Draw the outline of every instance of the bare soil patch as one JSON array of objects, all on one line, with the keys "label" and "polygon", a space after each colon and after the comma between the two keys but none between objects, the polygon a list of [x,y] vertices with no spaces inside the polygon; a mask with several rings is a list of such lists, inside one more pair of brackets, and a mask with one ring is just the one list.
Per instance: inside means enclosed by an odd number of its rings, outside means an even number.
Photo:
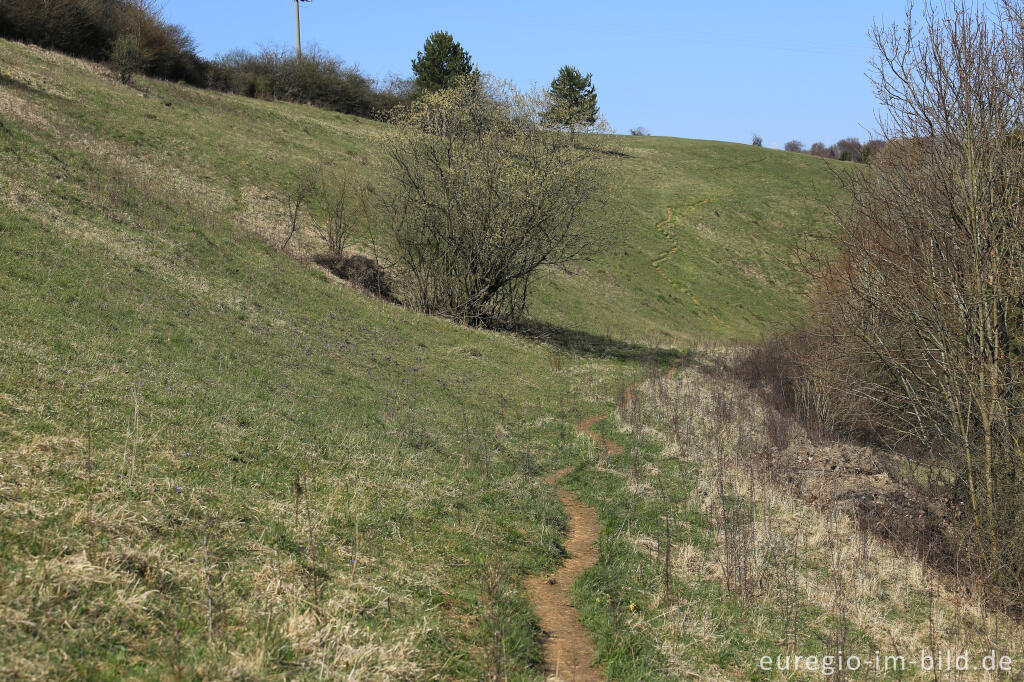
[{"label": "bare soil patch", "polygon": [[556,487],[557,494],[569,516],[569,527],[565,545],[569,558],[551,575],[534,576],[527,580],[526,585],[531,602],[539,618],[544,636],[543,647],[546,673],[554,680],[586,682],[605,680],[603,673],[592,664],[595,652],[589,631],[580,623],[577,611],[571,604],[570,588],[574,581],[588,568],[596,564],[598,556],[596,546],[600,531],[596,510],[580,501],[574,493],[557,487],[559,481],[570,469],[563,469],[544,479],[546,483]]}]

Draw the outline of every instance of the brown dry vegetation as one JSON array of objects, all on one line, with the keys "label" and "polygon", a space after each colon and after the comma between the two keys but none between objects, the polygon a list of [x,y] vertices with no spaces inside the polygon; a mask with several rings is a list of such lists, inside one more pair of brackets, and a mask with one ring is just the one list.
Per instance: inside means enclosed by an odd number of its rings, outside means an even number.
[{"label": "brown dry vegetation", "polygon": [[[974,574],[954,575],[922,563],[919,543],[935,535],[915,526],[924,509],[927,522],[942,523],[942,516],[924,502],[901,507],[898,498],[914,499],[915,492],[887,472],[897,463],[880,451],[817,438],[722,369],[735,361],[738,351],[708,348],[675,374],[647,380],[618,414],[623,428],[631,433],[657,426],[662,461],[685,461],[696,479],[686,501],[665,517],[683,519],[687,509],[697,509],[712,522],[713,544],[679,540],[669,556],[674,585],[707,579],[721,585],[730,599],[755,611],[770,607],[761,619],[739,619],[749,640],[771,642],[770,656],[805,652],[810,641],[817,655],[881,652],[916,659],[920,652],[946,649],[1003,652],[1017,661],[1024,652],[1024,628],[1012,618],[991,610]],[[687,670],[716,646],[727,621],[705,601],[686,596],[687,590],[670,590],[668,581],[656,596],[659,617],[651,616],[649,626],[657,630],[669,665]],[[659,496],[657,459],[634,474],[633,492],[640,496]],[[665,562],[666,545],[662,536],[633,535],[635,546],[656,561]],[[738,671],[724,668],[701,671],[702,679],[734,679]],[[930,673],[909,668],[900,677],[930,677]],[[970,679],[997,679],[978,672]]]},{"label": "brown dry vegetation", "polygon": [[935,552],[953,572],[970,571],[1005,604],[1019,604],[1024,591],[1024,532],[1020,479],[1024,466],[1024,212],[1024,148],[1019,137],[1024,89],[1024,24],[1021,3],[1006,1],[999,11],[958,2],[908,11],[906,23],[874,29],[877,52],[873,83],[885,113],[883,124],[888,146],[872,158],[871,166],[846,176],[851,205],[837,215],[841,229],[838,258],[818,268],[815,311],[805,330],[784,343],[788,358],[775,392],[825,432],[866,439],[904,455],[903,471],[931,501],[915,502],[912,494],[890,499],[895,514],[911,510],[923,520],[908,525],[904,532],[919,532],[921,545],[940,545]]}]

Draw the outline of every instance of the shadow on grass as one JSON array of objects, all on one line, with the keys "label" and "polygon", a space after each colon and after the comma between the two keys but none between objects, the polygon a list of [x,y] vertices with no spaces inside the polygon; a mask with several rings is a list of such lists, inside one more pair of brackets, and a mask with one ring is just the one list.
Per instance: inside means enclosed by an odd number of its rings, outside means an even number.
[{"label": "shadow on grass", "polygon": [[605,155],[623,158],[634,158],[633,155],[618,149],[605,149],[589,146],[580,145],[578,149],[594,152]]},{"label": "shadow on grass", "polygon": [[46,91],[32,84],[20,80],[0,71],[0,88],[8,88],[19,91],[27,95],[36,96],[59,102],[65,102],[69,99],[62,95]]},{"label": "shadow on grass", "polygon": [[42,94],[40,90],[19,80],[13,78],[4,73],[0,72],[0,87],[10,88],[33,94]]},{"label": "shadow on grass", "polygon": [[688,357],[687,353],[676,349],[655,347],[630,342],[537,321],[525,321],[505,328],[505,330],[527,339],[550,344],[559,347],[567,352],[594,357],[609,358],[638,363],[650,368],[661,368]]}]

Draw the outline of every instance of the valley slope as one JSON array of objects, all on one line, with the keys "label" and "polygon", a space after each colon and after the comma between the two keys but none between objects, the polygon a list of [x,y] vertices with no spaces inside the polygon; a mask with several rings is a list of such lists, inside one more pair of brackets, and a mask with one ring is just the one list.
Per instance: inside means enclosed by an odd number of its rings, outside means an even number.
[{"label": "valley slope", "polygon": [[593,465],[595,444],[572,429],[582,417],[612,410],[617,390],[649,371],[667,368],[697,336],[724,342],[752,339],[801,313],[802,279],[789,267],[797,246],[828,240],[827,208],[839,196],[824,160],[733,144],[650,137],[624,138],[614,163],[617,182],[602,214],[614,245],[573,274],[553,273],[541,282],[531,314],[542,337],[469,329],[375,300],[335,279],[305,258],[319,247],[309,234],[281,251],[284,221],[278,197],[294,172],[324,157],[371,187],[381,179],[375,138],[383,124],[308,107],[247,99],[144,78],[123,86],[104,67],[0,40],[0,623],[0,677],[318,679],[321,675],[403,679],[477,679],[497,669],[511,680],[539,678],[538,624],[522,589],[524,576],[557,567],[567,518],[543,473]]}]

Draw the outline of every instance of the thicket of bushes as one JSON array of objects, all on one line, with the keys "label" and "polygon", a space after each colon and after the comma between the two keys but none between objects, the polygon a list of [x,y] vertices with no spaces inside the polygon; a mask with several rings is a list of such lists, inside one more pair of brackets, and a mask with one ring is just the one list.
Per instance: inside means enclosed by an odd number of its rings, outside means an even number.
[{"label": "thicket of bushes", "polygon": [[5,0],[0,5],[0,37],[27,42],[75,56],[98,61],[109,61],[120,37],[122,48],[127,42],[122,38],[129,35],[138,48],[138,68],[145,74],[201,86],[206,84],[206,63],[196,55],[196,44],[182,27],[165,22],[150,0]]},{"label": "thicket of bushes", "polygon": [[1019,133],[1024,107],[1024,2],[1005,0],[999,14],[956,0],[937,12],[931,7],[909,18],[910,25],[876,29],[876,87],[887,115],[885,148],[875,155],[871,167],[840,175],[850,192],[851,206],[839,214],[838,255],[819,270],[814,312],[805,330],[766,347],[748,359],[746,377],[797,410],[806,419],[835,434],[869,439],[906,457],[908,469],[923,472],[916,482],[943,505],[956,529],[954,571],[968,572],[1018,609],[1024,593],[1024,407],[1024,149]]},{"label": "thicket of bushes", "polygon": [[354,67],[349,66],[313,47],[305,51],[300,59],[289,51],[266,49],[258,53],[234,51],[211,63],[208,68],[208,84],[210,88],[256,98],[279,100],[310,104],[340,112],[366,117],[388,110],[410,99],[412,90],[411,82],[397,80],[382,88]]},{"label": "thicket of bushes", "polygon": [[395,80],[382,87],[369,77],[316,49],[308,50],[301,59],[287,51],[265,50],[254,54],[238,50],[212,62],[199,58],[195,42],[182,27],[164,21],[152,0],[4,0],[0,5],[0,37],[36,44],[74,56],[112,64],[123,80],[128,81],[133,72],[252,97],[305,103],[360,116],[372,116],[411,99],[412,81]]},{"label": "thicket of bushes", "polygon": [[545,269],[568,267],[597,253],[607,237],[593,218],[607,181],[607,156],[603,139],[589,139],[586,150],[575,143],[574,133],[545,122],[551,104],[549,96],[525,94],[471,73],[447,89],[424,93],[408,106],[396,108],[390,119],[393,124],[382,141],[386,180],[380,197],[385,223],[391,226],[388,249],[405,304],[472,325],[501,326],[520,322],[528,310],[530,288]]}]

